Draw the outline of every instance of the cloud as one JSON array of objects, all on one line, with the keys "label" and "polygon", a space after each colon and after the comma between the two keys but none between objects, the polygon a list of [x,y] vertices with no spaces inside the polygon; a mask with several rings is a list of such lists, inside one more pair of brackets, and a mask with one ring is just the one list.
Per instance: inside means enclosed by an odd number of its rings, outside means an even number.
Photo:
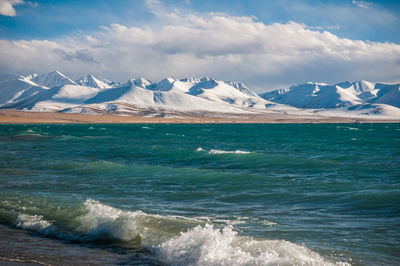
[{"label": "cloud", "polygon": [[359,1],[353,0],[352,3],[354,5],[360,8],[366,8],[364,9],[370,8],[368,7],[372,5],[372,3],[371,2],[363,1]]},{"label": "cloud", "polygon": [[56,48],[58,49],[54,49],[54,52],[59,55],[60,55],[62,59],[69,61],[77,61],[93,63],[98,63],[90,53],[89,51],[84,49],[72,51],[73,52],[69,52],[62,49]]},{"label": "cloud", "polygon": [[333,25],[331,26],[307,26],[307,29],[314,30],[327,30],[325,31],[334,30],[339,30],[340,28],[340,26],[338,25]]},{"label": "cloud", "polygon": [[125,80],[131,77],[143,76],[156,81],[166,76],[181,78],[189,76],[212,76],[219,79],[244,82],[252,88],[260,92],[283,86],[310,81],[331,82],[365,79],[374,81],[391,80],[400,77],[400,45],[396,44],[352,40],[339,37],[327,31],[310,29],[307,25],[291,22],[283,24],[279,23],[265,24],[250,17],[229,16],[225,14],[183,14],[172,12],[163,18],[163,25],[129,27],[118,24],[105,26],[90,35],[72,36],[50,41],[45,40],[15,41],[0,40],[0,69],[18,73],[37,72],[45,72],[60,69],[68,74],[77,76],[84,72],[90,72],[115,80]]},{"label": "cloud", "polygon": [[14,8],[15,5],[25,4],[26,3],[22,0],[0,0],[0,15],[9,16],[16,16],[16,11]]}]

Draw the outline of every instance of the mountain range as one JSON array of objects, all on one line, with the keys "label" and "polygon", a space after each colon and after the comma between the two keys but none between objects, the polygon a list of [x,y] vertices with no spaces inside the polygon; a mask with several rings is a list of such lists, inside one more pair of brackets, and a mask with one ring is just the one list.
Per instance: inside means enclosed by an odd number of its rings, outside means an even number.
[{"label": "mountain range", "polygon": [[211,78],[193,78],[177,79],[170,77],[154,83],[144,78],[131,79],[124,83],[117,83],[99,79],[91,75],[84,75],[79,79],[75,81],[58,71],[40,75],[34,74],[26,76],[18,75],[8,75],[0,76],[0,108],[12,108],[45,112],[98,113],[137,114],[145,116],[155,116],[182,113],[209,115],[216,113],[223,114],[266,114],[271,113],[337,116],[368,116],[391,118],[400,118],[400,84],[386,84],[363,81],[349,82],[343,82],[331,85],[311,82],[280,89],[258,95],[242,83],[227,81],[222,81]]}]

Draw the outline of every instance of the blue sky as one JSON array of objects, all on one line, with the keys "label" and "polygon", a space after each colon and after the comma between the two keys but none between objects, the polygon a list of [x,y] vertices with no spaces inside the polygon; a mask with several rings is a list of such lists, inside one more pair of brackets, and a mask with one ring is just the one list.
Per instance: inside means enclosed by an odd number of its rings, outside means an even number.
[{"label": "blue sky", "polygon": [[[40,0],[0,0],[0,49],[8,52],[0,60],[0,72],[45,72],[56,68],[74,77],[81,72],[92,73],[111,79],[124,79],[141,75],[155,80],[167,75],[182,77],[187,75],[198,76],[207,75],[222,79],[238,79],[260,91],[308,81],[332,82],[346,80],[366,79],[378,81],[400,80],[400,72],[392,69],[400,66],[399,48],[400,40],[400,1],[323,1],[291,0],[273,1],[263,0],[243,1],[221,0],[217,1],[171,0],[161,1],[151,0],[121,1],[88,0],[84,1]],[[224,39],[218,40],[219,34]],[[43,61],[36,63],[38,58]]]},{"label": "blue sky", "polygon": [[[168,8],[181,8],[190,12],[222,12],[236,16],[255,16],[258,20],[268,24],[276,22],[285,23],[292,21],[305,24],[311,27],[326,29],[341,37],[353,39],[400,43],[400,1],[313,1],[299,0],[295,1],[283,0],[279,1],[263,0],[221,0],[217,1],[197,0],[186,1],[182,0],[163,1]],[[155,17],[148,8],[146,2],[141,0],[130,1],[126,0],[38,0],[21,5],[15,5],[17,16],[0,16],[0,37],[7,39],[19,39],[54,38],[63,35],[96,30],[102,25],[108,25],[115,23],[131,26],[155,23]]]}]

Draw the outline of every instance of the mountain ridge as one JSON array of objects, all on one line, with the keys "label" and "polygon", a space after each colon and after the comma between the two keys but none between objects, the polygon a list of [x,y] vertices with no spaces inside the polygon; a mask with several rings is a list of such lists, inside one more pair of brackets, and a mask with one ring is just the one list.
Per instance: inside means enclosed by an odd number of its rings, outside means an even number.
[{"label": "mountain ridge", "polygon": [[264,99],[278,103],[290,105],[299,108],[327,108],[348,107],[353,105],[381,103],[390,105],[400,109],[400,84],[389,84],[370,82],[362,80],[351,82],[346,81],[333,84],[308,83],[296,85],[286,88],[279,89],[261,94],[259,95]]},{"label": "mountain ridge", "polygon": [[90,74],[86,75],[75,81],[58,71],[54,71],[47,74],[32,74],[27,76],[17,75],[4,76],[0,80],[0,108],[12,108],[39,111],[91,113],[113,112],[117,113],[134,114],[137,108],[148,109],[155,113],[165,110],[184,112],[241,113],[259,113],[263,114],[274,113],[294,114],[299,113],[312,115],[317,114],[326,114],[343,116],[372,115],[378,115],[390,117],[400,117],[400,84],[388,84],[365,81],[345,82],[330,84],[310,82],[259,94],[254,92],[243,83],[228,81],[223,81],[207,77],[203,78],[190,77],[182,79],[176,79],[171,76],[154,83],[144,78],[129,79],[126,83],[117,83],[106,80],[101,80]]}]

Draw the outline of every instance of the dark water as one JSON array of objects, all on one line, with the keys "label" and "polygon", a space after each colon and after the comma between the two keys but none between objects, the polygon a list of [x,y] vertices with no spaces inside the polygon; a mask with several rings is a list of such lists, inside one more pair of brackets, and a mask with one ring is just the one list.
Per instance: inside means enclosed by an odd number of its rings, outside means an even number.
[{"label": "dark water", "polygon": [[[71,261],[88,264],[239,265],[323,265],[338,264],[371,265],[400,265],[400,124],[212,125],[160,125],[0,125],[0,223],[7,227],[1,226],[0,259],[23,259],[51,264]],[[40,248],[30,243],[40,243]]]}]

